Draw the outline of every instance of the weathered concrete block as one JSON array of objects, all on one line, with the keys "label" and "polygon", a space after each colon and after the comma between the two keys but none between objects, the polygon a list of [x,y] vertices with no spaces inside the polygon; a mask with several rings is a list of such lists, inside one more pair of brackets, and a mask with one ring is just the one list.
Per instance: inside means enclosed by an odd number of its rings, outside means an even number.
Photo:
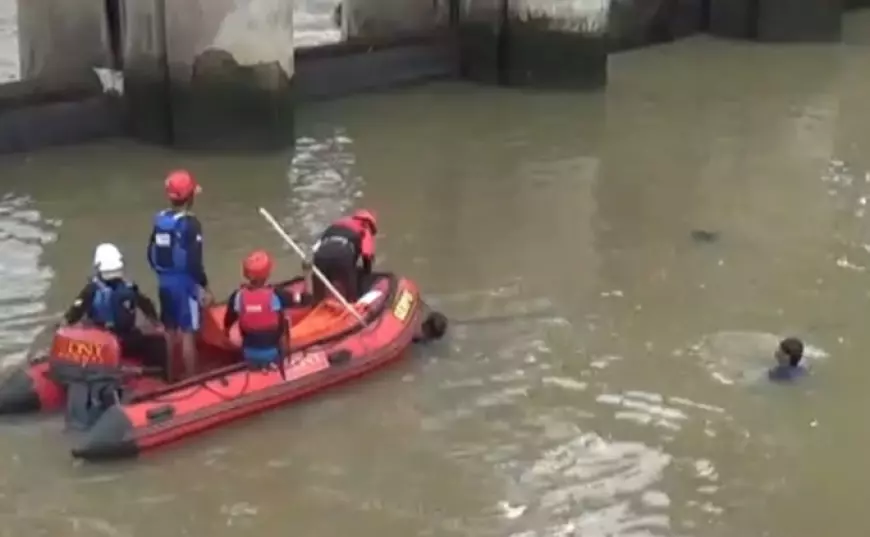
[{"label": "weathered concrete block", "polygon": [[836,41],[840,39],[842,31],[842,0],[759,0],[758,17],[758,39],[766,41],[785,41],[818,42]]},{"label": "weathered concrete block", "polygon": [[842,30],[842,0],[710,0],[710,30],[712,34],[727,37],[755,39],[766,41],[813,42],[820,41],[835,41],[840,38]]},{"label": "weathered concrete block", "polygon": [[461,76],[474,81],[493,84],[504,83],[505,63],[506,58],[507,16],[506,3],[502,0],[470,0],[464,3],[463,10],[459,15],[460,69]]},{"label": "weathered concrete block", "polygon": [[390,40],[405,37],[431,34],[446,27],[450,19],[450,0],[343,0],[341,13],[343,36],[349,40]]},{"label": "weathered concrete block", "polygon": [[606,5],[602,3],[574,0],[557,3],[547,0],[469,0],[460,16],[462,41],[463,73],[469,78],[515,86],[550,88],[592,89],[604,87],[607,77]]},{"label": "weathered concrete block", "polygon": [[279,0],[191,0],[168,2],[152,0],[141,4],[135,15],[127,14],[128,23],[135,21],[138,29],[128,31],[125,88],[132,129],[147,139],[166,140],[179,147],[211,149],[277,149],[293,144],[293,56],[292,3]]},{"label": "weathered concrete block", "polygon": [[133,137],[150,142],[167,145],[171,144],[173,139],[171,109],[166,48],[166,34],[164,0],[139,0],[135,2],[129,2],[125,9],[124,60],[124,99],[127,129]]},{"label": "weathered concrete block", "polygon": [[757,33],[758,4],[759,0],[709,0],[709,32],[715,36],[734,38],[747,39],[756,37]]},{"label": "weathered concrete block", "polygon": [[706,10],[707,0],[613,0],[610,4],[608,15],[608,32],[613,50],[623,50],[655,43],[661,43],[688,36],[700,31],[706,30]]},{"label": "weathered concrete block", "polygon": [[51,0],[20,0],[18,4],[18,30],[21,79],[38,79],[41,87],[47,90],[58,90],[99,86],[98,79],[93,71],[94,67],[110,66],[111,58],[107,35],[104,0],[75,0],[68,2],[59,2]]}]

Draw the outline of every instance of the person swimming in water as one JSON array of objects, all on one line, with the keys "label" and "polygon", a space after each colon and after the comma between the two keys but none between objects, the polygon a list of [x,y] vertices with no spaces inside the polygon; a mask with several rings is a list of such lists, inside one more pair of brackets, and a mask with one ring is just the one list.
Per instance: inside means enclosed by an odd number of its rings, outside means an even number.
[{"label": "person swimming in water", "polygon": [[777,365],[768,370],[768,379],[775,382],[789,382],[803,376],[807,373],[807,368],[800,364],[803,357],[804,349],[804,343],[798,338],[790,337],[781,341],[774,355]]}]

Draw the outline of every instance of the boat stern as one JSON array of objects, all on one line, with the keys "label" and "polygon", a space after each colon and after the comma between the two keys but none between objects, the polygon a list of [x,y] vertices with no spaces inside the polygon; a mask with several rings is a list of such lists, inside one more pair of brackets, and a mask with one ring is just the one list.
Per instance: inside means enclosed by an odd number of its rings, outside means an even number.
[{"label": "boat stern", "polygon": [[134,434],[134,426],[124,411],[122,405],[114,405],[105,412],[71,452],[73,457],[89,461],[97,461],[137,457],[139,450]]},{"label": "boat stern", "polygon": [[20,368],[14,370],[0,382],[0,415],[6,415],[23,414],[39,412],[43,407],[38,388],[37,383],[29,369]]}]

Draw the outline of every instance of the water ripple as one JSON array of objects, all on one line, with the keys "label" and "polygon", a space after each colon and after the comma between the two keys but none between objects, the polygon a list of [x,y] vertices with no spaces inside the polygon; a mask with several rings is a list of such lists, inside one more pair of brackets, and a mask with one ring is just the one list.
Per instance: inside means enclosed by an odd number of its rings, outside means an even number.
[{"label": "water ripple", "polygon": [[[483,466],[490,468],[503,482],[505,496],[492,510],[506,526],[506,534],[516,537],[555,536],[670,535],[670,497],[662,489],[663,475],[672,463],[672,455],[633,439],[603,436],[596,431],[599,418],[593,411],[595,374],[603,373],[602,365],[593,368],[586,357],[587,370],[564,369],[559,358],[585,359],[580,352],[565,348],[564,333],[571,331],[570,326],[556,326],[543,331],[541,322],[516,323],[509,339],[491,346],[484,340],[504,336],[503,331],[476,331],[455,340],[454,353],[461,353],[466,341],[473,338],[473,347],[495,349],[490,353],[477,353],[455,367],[465,370],[451,372],[439,387],[440,397],[449,397],[455,404],[424,420],[424,429],[450,436],[449,456],[478,470]],[[619,395],[600,394],[597,400],[605,409],[609,403],[620,406],[619,415],[631,413],[665,424],[677,424],[687,419],[688,407],[636,389]],[[609,365],[612,356],[599,361]]]},{"label": "water ripple", "polygon": [[29,197],[7,194],[0,202],[0,276],[4,283],[3,290],[0,294],[0,339],[8,353],[0,362],[1,366],[20,362],[26,356],[27,351],[52,315],[41,300],[47,291],[54,275],[53,268],[39,264],[44,246],[56,240],[55,228],[57,223],[43,219],[40,213],[32,208],[32,201]]},{"label": "water ripple", "polygon": [[347,212],[353,205],[355,199],[361,196],[364,183],[361,177],[354,173],[356,158],[352,150],[353,141],[338,130],[334,135],[319,139],[304,137],[297,140],[295,153],[289,172],[289,182],[292,195],[288,204],[288,216],[283,223],[297,232],[308,234],[303,239],[313,241],[318,233],[332,220]]}]

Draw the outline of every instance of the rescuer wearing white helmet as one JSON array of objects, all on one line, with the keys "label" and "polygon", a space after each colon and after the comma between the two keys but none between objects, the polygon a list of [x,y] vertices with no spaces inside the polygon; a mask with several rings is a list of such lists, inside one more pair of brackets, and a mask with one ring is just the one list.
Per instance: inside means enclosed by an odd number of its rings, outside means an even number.
[{"label": "rescuer wearing white helmet", "polygon": [[[153,356],[135,356],[142,353],[143,334],[136,328],[136,310],[140,309],[153,325],[159,324],[159,318],[153,301],[141,293],[136,284],[128,281],[124,277],[124,262],[122,252],[112,243],[102,243],[97,246],[94,253],[93,265],[94,273],[77,297],[65,315],[65,323],[74,324],[86,319],[89,323],[110,331],[118,337],[122,346],[123,354],[128,357],[137,357],[146,360]],[[154,364],[166,369],[165,357],[159,355],[160,364]]]}]

